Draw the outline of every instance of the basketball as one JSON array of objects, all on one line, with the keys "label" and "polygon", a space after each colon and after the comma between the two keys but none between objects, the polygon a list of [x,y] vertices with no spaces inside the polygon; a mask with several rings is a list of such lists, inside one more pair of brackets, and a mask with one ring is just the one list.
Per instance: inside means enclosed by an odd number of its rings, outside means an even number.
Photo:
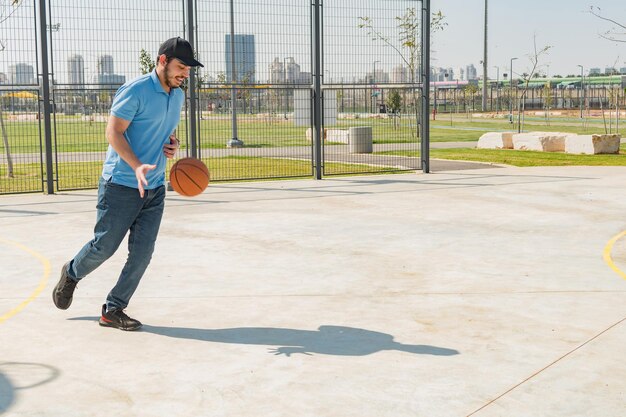
[{"label": "basketball", "polygon": [[200,160],[196,158],[183,158],[174,163],[170,171],[170,183],[174,191],[181,195],[190,197],[195,196],[203,192],[208,187],[210,176],[207,166]]}]

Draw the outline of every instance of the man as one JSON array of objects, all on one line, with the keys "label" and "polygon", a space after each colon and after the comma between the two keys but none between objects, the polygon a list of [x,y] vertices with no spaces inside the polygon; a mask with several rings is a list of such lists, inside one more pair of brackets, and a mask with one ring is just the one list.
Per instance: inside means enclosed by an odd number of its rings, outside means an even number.
[{"label": "man", "polygon": [[179,88],[189,75],[190,67],[204,66],[194,58],[193,50],[189,42],[178,37],[167,40],[160,46],[155,70],[123,85],[117,92],[112,104],[111,113],[106,129],[106,135],[109,146],[98,189],[97,217],[93,239],[84,246],[75,257],[63,266],[60,279],[53,291],[53,300],[57,308],[66,310],[70,306],[77,283],[113,255],[128,232],[128,258],[116,284],[106,298],[99,324],[124,330],[138,330],[142,325],[138,320],[131,318],[124,312],[150,261],[154,248],[164,208],[166,159],[174,157],[180,143],[174,133],[179,121],[185,94]]}]

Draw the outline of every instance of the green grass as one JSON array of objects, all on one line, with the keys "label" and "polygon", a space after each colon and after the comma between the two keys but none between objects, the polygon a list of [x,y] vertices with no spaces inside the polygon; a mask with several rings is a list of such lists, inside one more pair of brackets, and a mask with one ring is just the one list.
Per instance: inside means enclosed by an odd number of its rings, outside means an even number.
[{"label": "green grass", "polygon": [[[238,137],[244,141],[247,147],[275,147],[306,146],[310,144],[306,137],[307,126],[299,127],[279,116],[271,118],[243,115],[238,118]],[[105,151],[107,147],[105,136],[106,122],[88,122],[74,116],[57,116],[53,136],[54,145],[56,152],[84,152]],[[507,120],[475,118],[471,120],[456,116],[451,124],[446,114],[440,114],[435,122],[431,120],[431,142],[458,141],[476,141],[484,132],[498,130],[514,130],[516,126],[510,124]],[[406,115],[399,119],[399,124],[396,128],[392,119],[339,119],[336,125],[327,128],[347,129],[352,126],[371,126],[373,130],[374,144],[417,142],[413,134],[415,127],[414,117]],[[6,119],[5,123],[12,153],[38,153],[40,148],[40,126],[38,121],[19,121]],[[213,148],[223,149],[232,136],[231,121],[227,115],[215,115],[201,120],[198,126],[200,148],[205,149]],[[586,134],[604,132],[604,127],[597,123],[584,125],[552,118],[551,126],[546,126],[545,122],[540,120],[527,121],[524,130],[559,131]],[[185,146],[186,140],[186,121],[182,119],[178,134]],[[4,145],[0,141],[0,153],[4,153]]]},{"label": "green grass", "polygon": [[[449,149],[430,149],[430,158],[480,162],[511,165],[521,167],[548,166],[626,166],[626,147],[622,146],[619,154],[581,155],[568,154],[557,152],[544,152],[511,150],[477,149],[455,148]],[[420,152],[402,151],[393,151],[389,152],[383,152],[382,154],[418,157]]]},{"label": "green grass", "polygon": [[[246,147],[273,147],[306,146],[310,144],[306,136],[307,126],[295,126],[293,122],[278,118],[266,119],[247,116],[238,118],[238,137],[245,142]],[[63,118],[54,123],[53,144],[57,152],[90,152],[105,151],[107,147],[105,135],[106,122],[92,122]],[[392,119],[367,119],[339,120],[336,126],[326,126],[330,129],[347,129],[352,126],[373,126],[374,143],[400,143],[413,142],[417,139],[410,133],[414,130],[414,122],[408,118],[400,120],[398,128],[394,127]],[[10,142],[12,153],[38,153],[40,148],[40,127],[37,121],[17,121],[7,120],[5,124]],[[199,124],[199,144],[202,149],[216,148],[223,149],[232,137],[231,121],[228,117],[202,119]],[[177,133],[184,147],[187,140],[186,121],[182,120]],[[4,144],[0,141],[0,153],[5,153]]]},{"label": "green grass", "polygon": [[[625,151],[623,147],[621,155],[577,155],[523,151],[462,149],[431,149],[431,158],[485,162],[521,166],[597,165],[614,166],[626,165]],[[267,179],[283,177],[310,177],[312,173],[310,161],[275,158],[245,157],[207,158],[213,180]],[[298,127],[280,117],[262,118],[251,115],[242,115],[239,119],[239,138],[243,140],[247,147],[272,147],[311,146],[306,137],[307,127]],[[106,123],[85,121],[78,117],[57,115],[53,148],[57,152],[83,152],[106,151],[107,145],[104,134]],[[465,119],[456,115],[451,124],[448,115],[440,114],[437,121],[431,121],[431,142],[460,141],[476,141],[484,132],[516,129],[505,119]],[[372,126],[375,143],[405,143],[418,141],[412,134],[414,130],[414,119],[406,114],[400,119],[397,127],[391,119],[343,119],[328,128],[347,129],[352,126]],[[59,189],[95,188],[103,164],[99,162],[60,163],[56,173]],[[38,121],[22,121],[10,120],[5,112],[5,121],[12,154],[29,153],[40,154],[41,128]],[[42,178],[40,164],[20,164],[16,158],[14,167],[16,178],[6,178],[6,164],[0,164],[0,193],[41,190]],[[226,115],[214,115],[199,122],[200,148],[223,149],[232,136],[230,118]],[[550,127],[542,120],[527,120],[524,130],[547,131],[561,131],[583,134],[602,133],[605,129],[597,119],[593,124],[572,123],[572,119],[552,118]],[[364,165],[327,163],[324,174],[375,173],[385,168]],[[186,121],[182,120],[178,133],[184,144],[186,139]],[[403,155],[418,157],[418,152],[391,151],[386,154]],[[0,141],[0,154],[6,153],[2,141]]]},{"label": "green grass", "polygon": [[[265,179],[295,177],[312,177],[311,161],[305,160],[230,156],[228,157],[203,159],[209,168],[212,181],[228,181],[246,179]],[[96,188],[102,168],[102,162],[68,162],[58,164],[57,177],[57,187],[62,190]],[[14,168],[14,178],[7,178],[4,169],[0,172],[0,194],[5,193],[38,191],[42,189],[42,181],[41,168],[39,164],[16,164]],[[360,164],[326,163],[324,168],[328,173],[339,174],[345,173],[356,174],[369,174],[377,172],[381,168]],[[168,161],[167,173],[174,161]]]}]

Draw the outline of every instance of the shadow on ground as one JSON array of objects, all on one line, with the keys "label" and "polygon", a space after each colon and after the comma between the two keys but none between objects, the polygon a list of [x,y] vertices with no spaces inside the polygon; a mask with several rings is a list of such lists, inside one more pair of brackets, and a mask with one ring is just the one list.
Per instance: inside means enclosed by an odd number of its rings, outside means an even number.
[{"label": "shadow on ground", "polygon": [[[351,327],[327,325],[320,326],[317,331],[279,328],[247,327],[220,329],[206,329],[144,325],[141,331],[168,337],[219,343],[276,346],[270,349],[270,353],[289,356],[295,353],[310,355],[315,353],[319,354],[345,356],[363,356],[383,351],[394,351],[441,356],[450,356],[460,354],[457,350],[433,346],[405,344],[394,341],[394,337],[390,334]],[[69,320],[98,320],[94,317],[78,317]]]},{"label": "shadow on ground", "polygon": [[0,414],[4,413],[10,407],[14,400],[14,388],[7,376],[1,373],[0,374]]},{"label": "shadow on ground", "polygon": [[9,362],[0,362],[0,415],[7,411],[16,400],[16,391],[21,390],[31,389],[50,382],[58,378],[60,372],[55,368],[48,365],[33,363]]}]

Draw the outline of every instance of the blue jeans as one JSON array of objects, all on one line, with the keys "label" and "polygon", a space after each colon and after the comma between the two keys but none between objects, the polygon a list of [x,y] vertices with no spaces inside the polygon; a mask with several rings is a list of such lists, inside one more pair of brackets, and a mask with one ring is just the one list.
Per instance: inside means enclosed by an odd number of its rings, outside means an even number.
[{"label": "blue jeans", "polygon": [[130,231],[128,242],[128,258],[115,286],[108,295],[106,301],[107,308],[126,308],[142,277],[151,260],[163,213],[165,192],[164,186],[145,191],[144,199],[141,198],[137,189],[108,182],[101,178],[99,183],[96,224],[94,228],[94,238],[83,247],[70,263],[67,274],[79,281],[98,267],[114,254],[126,235]]}]

